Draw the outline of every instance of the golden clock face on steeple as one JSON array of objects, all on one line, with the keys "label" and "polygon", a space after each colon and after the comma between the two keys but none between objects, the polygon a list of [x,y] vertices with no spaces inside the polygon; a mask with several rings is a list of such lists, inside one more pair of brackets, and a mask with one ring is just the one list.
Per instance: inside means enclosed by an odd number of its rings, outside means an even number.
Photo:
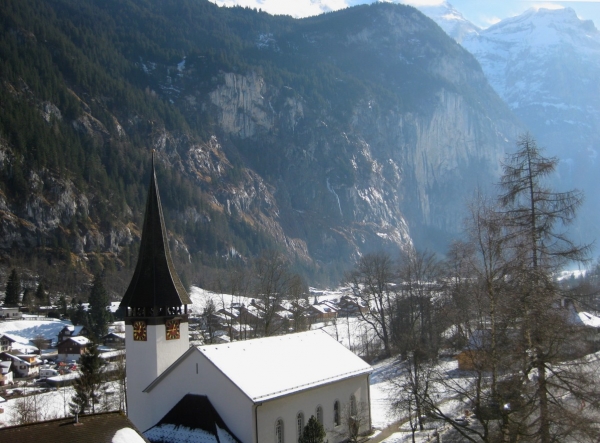
[{"label": "golden clock face on steeple", "polygon": [[172,320],[168,320],[165,322],[166,334],[166,339],[168,340],[172,340],[179,339],[180,337],[180,320],[178,319],[170,319]]},{"label": "golden clock face on steeple", "polygon": [[145,321],[139,320],[137,320],[133,322],[133,335],[134,341],[146,341],[147,339],[147,325]]}]

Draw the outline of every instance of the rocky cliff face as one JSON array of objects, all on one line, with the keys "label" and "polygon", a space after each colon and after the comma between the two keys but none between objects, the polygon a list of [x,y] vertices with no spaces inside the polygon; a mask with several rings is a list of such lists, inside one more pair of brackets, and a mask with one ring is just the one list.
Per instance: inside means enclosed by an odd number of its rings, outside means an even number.
[{"label": "rocky cliff face", "polygon": [[[67,178],[61,177],[47,170],[31,171],[27,177],[28,193],[23,201],[10,201],[4,193],[0,193],[0,250],[13,251],[21,254],[37,249],[42,252],[46,249],[63,248],[63,255],[73,253],[75,259],[86,259],[87,253],[103,252],[117,255],[121,247],[129,245],[139,238],[139,233],[133,231],[125,224],[101,228],[97,220],[90,220],[90,206],[96,204],[98,199],[95,195],[88,195],[77,188],[73,182]],[[13,154],[4,140],[0,139],[1,161],[9,164],[15,161]],[[86,219],[85,223],[77,222]]]},{"label": "rocky cliff face", "polygon": [[[394,91],[397,82],[416,83],[414,76],[421,72],[432,80],[413,109],[399,109],[399,104],[368,90],[359,95],[344,119],[335,118],[332,112],[312,108],[310,101],[287,86],[279,89],[254,72],[244,74],[222,73],[221,85],[209,95],[224,136],[231,140],[251,140],[253,150],[261,150],[261,144],[277,143],[278,161],[283,162],[272,182],[281,213],[280,222],[284,232],[306,241],[310,255],[326,259],[342,251],[352,256],[377,248],[405,248],[411,245],[413,235],[423,245],[443,249],[431,236],[449,237],[459,231],[465,203],[477,186],[488,187],[499,175],[499,162],[521,128],[490,88],[475,61],[455,44],[444,51],[427,40],[436,31],[428,20],[414,10],[391,7],[369,11],[372,20],[354,29],[342,29],[338,35],[329,31],[311,32],[307,45],[331,46],[336,49],[326,53],[335,63],[344,64],[348,54],[355,54],[358,64],[363,53],[376,58],[372,74]],[[289,37],[270,35],[271,46],[281,52]],[[406,72],[414,63],[415,71],[402,78],[397,72]],[[349,62],[348,71],[359,69],[355,62]],[[265,155],[261,161],[273,161]]]},{"label": "rocky cliff face", "polygon": [[[459,232],[465,202],[478,186],[487,187],[498,177],[500,160],[522,128],[487,83],[475,59],[414,8],[389,4],[375,4],[301,20],[273,17],[250,10],[224,10],[199,1],[238,40],[221,42],[217,33],[184,50],[169,50],[170,59],[154,55],[156,51],[118,53],[131,69],[128,79],[144,92],[139,101],[161,99],[186,121],[174,129],[134,108],[115,106],[121,97],[95,95],[77,83],[68,90],[81,111],[73,118],[56,102],[28,97],[47,124],[65,123],[100,152],[86,160],[85,164],[113,170],[120,165],[106,153],[120,153],[139,145],[156,150],[158,159],[175,184],[182,177],[194,186],[190,193],[202,195],[203,206],[176,199],[181,189],[166,189],[161,198],[178,230],[171,243],[189,257],[209,226],[234,220],[239,237],[250,231],[268,237],[272,244],[288,251],[291,257],[308,264],[335,263],[347,264],[360,255],[383,248],[394,252],[414,246],[444,250],[447,240]],[[71,250],[82,257],[93,250],[116,254],[140,235],[131,221],[141,219],[139,208],[130,209],[140,197],[127,194],[122,203],[96,192],[94,188],[34,167],[30,177],[31,188],[24,205],[0,199],[4,217],[2,247],[36,245],[51,237],[69,243]],[[206,31],[169,16],[170,11],[160,11],[160,24],[172,22],[192,36]],[[214,255],[236,255],[230,235],[220,239]],[[107,224],[95,209],[100,204],[113,216]],[[0,151],[0,159],[11,161],[10,147]],[[119,189],[129,190],[127,183],[119,183]],[[223,46],[230,51],[217,57]]]}]

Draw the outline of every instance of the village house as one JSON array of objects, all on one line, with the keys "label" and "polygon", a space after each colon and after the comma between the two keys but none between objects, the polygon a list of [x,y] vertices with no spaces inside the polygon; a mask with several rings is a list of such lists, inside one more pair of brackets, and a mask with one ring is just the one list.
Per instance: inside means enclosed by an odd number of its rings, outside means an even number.
[{"label": "village house", "polygon": [[334,303],[326,301],[321,302],[309,305],[306,311],[306,314],[310,320],[311,323],[323,322],[332,320],[336,318],[338,310]]},{"label": "village house", "polygon": [[9,351],[12,349],[12,344],[18,341],[17,340],[17,339],[7,334],[3,334],[1,335],[0,336],[0,352],[4,352]]},{"label": "village house", "polygon": [[64,362],[75,361],[79,361],[80,356],[86,351],[91,342],[88,338],[81,336],[76,336],[74,337],[69,337],[63,340],[57,344],[57,360]]},{"label": "village house", "polygon": [[32,354],[26,354],[14,355],[8,352],[0,353],[0,360],[7,362],[8,361],[12,362],[11,369],[15,376],[23,378],[34,377],[39,375],[40,366],[42,363],[38,355]]},{"label": "village house", "polygon": [[23,354],[39,353],[39,349],[35,346],[26,338],[15,335],[5,333],[0,336],[0,352],[10,352],[14,354],[20,353]]},{"label": "village house", "polygon": [[125,332],[109,332],[101,338],[104,346],[117,349],[125,348]]},{"label": "village house", "polygon": [[22,312],[21,312],[19,307],[0,307],[0,320],[3,319],[17,320],[22,318]]},{"label": "village house", "polygon": [[[207,434],[217,436],[219,441],[253,443],[296,443],[303,426],[313,414],[323,425],[330,443],[344,441],[344,431],[353,428],[364,434],[371,429],[369,382],[371,367],[324,332],[312,331],[215,345],[189,346],[188,305],[192,302],[176,274],[170,254],[153,164],[138,260],[131,282],[121,302],[121,308],[125,312],[127,367],[127,394],[128,416],[150,441],[170,442],[193,436],[205,438]],[[353,422],[344,418],[343,411],[351,411]],[[360,409],[363,419],[357,419]]]},{"label": "village house", "polygon": [[86,327],[81,325],[76,326],[72,325],[67,325],[59,331],[57,343],[61,343],[66,339],[70,337],[76,337],[78,336],[89,337],[90,333]]},{"label": "village house", "polygon": [[9,385],[13,383],[13,373],[11,369],[12,361],[8,360],[9,361],[0,361],[0,386],[4,386]]},{"label": "village house", "polygon": [[343,295],[340,299],[337,305],[338,309],[338,316],[345,317],[354,317],[359,315],[367,311],[366,305],[360,300],[356,297],[347,295]]},{"label": "village house", "polygon": [[244,339],[252,337],[256,337],[258,327],[261,323],[261,314],[258,308],[252,305],[247,306],[243,305],[240,308],[240,313],[239,320],[240,324],[248,326],[247,328],[242,328],[241,334]]}]

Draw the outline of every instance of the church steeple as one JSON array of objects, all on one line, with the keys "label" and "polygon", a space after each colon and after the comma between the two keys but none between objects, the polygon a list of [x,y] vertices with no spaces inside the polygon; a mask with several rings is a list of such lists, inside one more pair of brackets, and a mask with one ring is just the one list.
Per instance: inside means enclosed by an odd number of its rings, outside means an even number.
[{"label": "church steeple", "polygon": [[131,282],[121,302],[121,306],[125,312],[127,392],[128,416],[140,429],[145,429],[154,407],[144,389],[185,352],[189,347],[187,305],[192,303],[176,273],[170,254],[156,177],[153,151],[151,176],[138,260]]},{"label": "church steeple", "polygon": [[156,177],[153,151],[152,158],[152,170],[138,260],[136,268],[130,284],[122,300],[121,305],[126,311],[126,317],[161,317],[182,314],[182,305],[187,314],[187,305],[192,303],[174,268],[169,249],[159,192]]}]

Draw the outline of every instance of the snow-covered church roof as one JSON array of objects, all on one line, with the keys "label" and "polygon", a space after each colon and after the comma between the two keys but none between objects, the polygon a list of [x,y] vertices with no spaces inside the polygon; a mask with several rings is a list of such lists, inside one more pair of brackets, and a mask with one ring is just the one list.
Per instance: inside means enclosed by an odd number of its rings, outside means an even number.
[{"label": "snow-covered church roof", "polygon": [[[253,401],[264,401],[284,395],[371,372],[372,367],[346,348],[325,332],[318,330],[215,345],[203,345],[192,348],[184,355],[194,352],[200,352],[234,383],[239,389]],[[167,370],[145,390],[151,391],[171,370]],[[171,368],[185,363],[185,357],[175,362]]]}]

